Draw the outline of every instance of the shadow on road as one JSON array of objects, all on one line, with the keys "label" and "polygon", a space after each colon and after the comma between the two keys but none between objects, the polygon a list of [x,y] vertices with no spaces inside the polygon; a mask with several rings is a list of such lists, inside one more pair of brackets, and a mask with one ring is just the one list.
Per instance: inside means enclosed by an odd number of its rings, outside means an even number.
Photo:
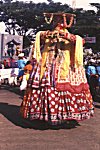
[{"label": "shadow on road", "polygon": [[37,130],[46,130],[50,129],[55,130],[64,129],[68,129],[77,128],[75,127],[80,126],[78,122],[74,120],[70,121],[66,121],[68,122],[61,124],[63,125],[58,125],[54,126],[49,124],[46,122],[38,120],[31,121],[26,119],[22,118],[19,112],[20,112],[20,107],[15,105],[10,105],[7,103],[0,103],[0,113],[10,121],[17,126],[19,126],[23,128],[29,128]]},{"label": "shadow on road", "polygon": [[100,105],[95,104],[95,108],[96,108],[100,109]]},{"label": "shadow on road", "polygon": [[6,90],[16,94],[16,95],[20,95],[18,96],[23,97],[24,95],[24,90],[22,91],[21,92],[18,86],[3,85],[1,85],[0,90]]}]

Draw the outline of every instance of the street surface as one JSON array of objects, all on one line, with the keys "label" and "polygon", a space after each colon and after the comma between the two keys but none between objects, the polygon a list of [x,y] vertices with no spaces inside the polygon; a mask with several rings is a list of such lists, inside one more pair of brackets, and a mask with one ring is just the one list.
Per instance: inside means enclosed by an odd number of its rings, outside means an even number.
[{"label": "street surface", "polygon": [[55,126],[53,127],[43,122],[35,121],[30,122],[29,120],[24,120],[26,119],[21,118],[19,111],[21,102],[22,102],[20,90],[19,92],[18,87],[14,88],[10,87],[6,85],[2,85],[0,89],[0,150],[100,150],[100,97],[96,100],[95,105],[95,113],[94,117],[89,120],[87,120],[77,123],[72,123],[68,122],[67,124],[63,124],[62,126]]}]

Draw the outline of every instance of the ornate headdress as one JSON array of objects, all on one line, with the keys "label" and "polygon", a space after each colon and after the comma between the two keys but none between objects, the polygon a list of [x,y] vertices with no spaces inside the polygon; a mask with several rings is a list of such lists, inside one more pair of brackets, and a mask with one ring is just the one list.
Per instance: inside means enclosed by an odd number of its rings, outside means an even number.
[{"label": "ornate headdress", "polygon": [[[61,20],[65,28],[70,28],[72,26],[74,19],[74,18],[76,15],[75,14],[67,13],[43,13],[45,18],[45,20],[47,24],[51,24],[52,20],[53,21],[61,22]],[[68,21],[69,19],[69,23],[68,25]]]}]

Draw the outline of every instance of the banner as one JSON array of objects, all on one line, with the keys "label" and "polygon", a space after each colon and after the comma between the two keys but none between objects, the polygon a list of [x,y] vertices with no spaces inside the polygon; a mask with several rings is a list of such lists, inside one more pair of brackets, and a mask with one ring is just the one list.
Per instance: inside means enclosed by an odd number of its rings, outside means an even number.
[{"label": "banner", "polygon": [[96,43],[96,37],[85,37],[85,42],[88,43]]},{"label": "banner", "polygon": [[9,69],[0,69],[0,77],[1,79],[5,79],[8,78],[8,79],[12,77],[18,76],[19,69],[17,68],[11,68]]},{"label": "banner", "polygon": [[14,57],[12,56],[16,57],[16,54],[18,47],[21,52],[23,49],[23,36],[16,35],[6,34],[0,34],[0,42],[1,40],[0,44],[1,42],[0,47],[0,60],[10,57]]}]

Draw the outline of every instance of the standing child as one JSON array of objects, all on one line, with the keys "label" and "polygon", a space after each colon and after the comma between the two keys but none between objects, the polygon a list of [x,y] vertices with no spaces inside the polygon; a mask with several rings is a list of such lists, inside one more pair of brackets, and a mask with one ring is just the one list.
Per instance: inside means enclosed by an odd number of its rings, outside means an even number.
[{"label": "standing child", "polygon": [[20,90],[25,90],[27,86],[27,82],[29,78],[30,74],[32,70],[32,66],[30,61],[27,61],[26,66],[24,68],[24,74],[22,78],[22,81],[20,86]]}]

